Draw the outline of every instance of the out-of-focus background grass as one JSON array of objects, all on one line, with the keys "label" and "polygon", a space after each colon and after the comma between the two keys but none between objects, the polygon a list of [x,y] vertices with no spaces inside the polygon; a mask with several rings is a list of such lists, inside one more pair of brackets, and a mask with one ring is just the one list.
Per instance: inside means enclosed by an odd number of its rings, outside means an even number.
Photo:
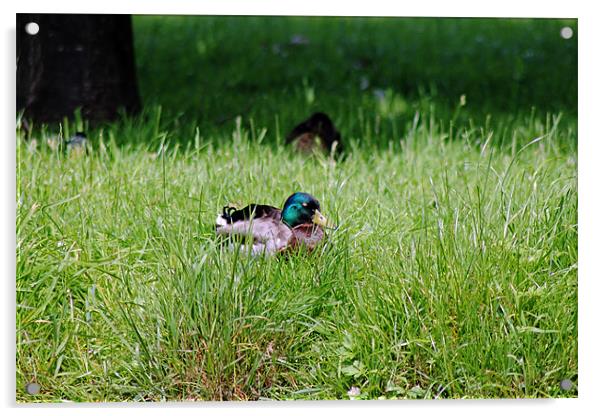
[{"label": "out-of-focus background grass", "polygon": [[[519,114],[535,108],[538,113],[563,112],[565,116],[577,116],[577,20],[539,19],[486,19],[420,18],[239,17],[139,16],[134,19],[135,41],[140,89],[145,104],[161,104],[168,120],[174,123],[190,121],[207,133],[222,129],[238,115],[259,125],[270,126],[268,138],[283,132],[312,111],[321,110],[330,113],[343,128],[345,135],[358,138],[363,134],[362,121],[381,117],[385,135],[402,134],[406,123],[414,117],[416,110],[429,110],[436,103],[436,117],[444,120],[452,118],[463,95],[467,104],[455,118],[456,124],[466,123],[469,117],[480,121],[490,114]],[[573,29],[573,38],[565,39],[559,34],[564,26]]]}]

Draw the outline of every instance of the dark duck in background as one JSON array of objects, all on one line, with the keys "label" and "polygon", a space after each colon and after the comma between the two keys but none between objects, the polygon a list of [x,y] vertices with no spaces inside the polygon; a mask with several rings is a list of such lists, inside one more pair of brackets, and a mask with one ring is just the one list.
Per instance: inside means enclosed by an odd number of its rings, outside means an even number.
[{"label": "dark duck in background", "polygon": [[306,154],[311,154],[317,151],[325,153],[328,155],[333,154],[338,156],[342,154],[343,150],[341,135],[328,115],[321,112],[316,112],[306,120],[295,126],[291,132],[286,136],[286,144],[293,144],[299,152]]}]

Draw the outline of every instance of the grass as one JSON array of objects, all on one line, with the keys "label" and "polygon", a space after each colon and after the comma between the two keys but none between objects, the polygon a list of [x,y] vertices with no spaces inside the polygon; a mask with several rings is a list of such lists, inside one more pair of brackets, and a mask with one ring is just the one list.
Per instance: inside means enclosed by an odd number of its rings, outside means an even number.
[{"label": "grass", "polygon": [[[519,90],[510,108],[499,86],[489,90],[489,105],[463,104],[455,92],[443,97],[416,89],[415,95],[386,85],[399,85],[386,70],[381,93],[351,91],[343,71],[333,89],[314,75],[321,65],[309,66],[306,81],[294,81],[305,72],[290,64],[282,75],[267,57],[265,78],[256,78],[261,68],[243,64],[248,57],[229,31],[235,21],[252,49],[256,38],[289,39],[286,25],[277,20],[205,18],[203,61],[232,72],[200,83],[180,75],[194,53],[172,55],[163,31],[179,22],[182,30],[173,33],[173,43],[196,38],[201,23],[146,16],[135,21],[138,36],[136,41],[141,89],[148,104],[141,115],[90,129],[85,120],[67,121],[60,126],[64,137],[84,127],[90,131],[90,153],[73,155],[55,147],[53,126],[35,126],[28,138],[17,128],[17,401],[118,401],[347,399],[350,388],[359,387],[359,399],[545,397],[576,397],[577,389],[561,391],[560,380],[577,380],[577,131],[572,97],[554,104],[555,88]],[[214,239],[213,220],[225,202],[281,204],[295,190],[310,192],[320,200],[324,213],[339,225],[318,252],[286,258],[253,258],[221,248]],[[280,143],[288,125],[316,108],[325,108],[336,120],[352,152],[337,162],[325,157],[302,157]],[[518,25],[515,36],[529,33],[534,39],[566,21],[537,21]],[[335,36],[323,18],[303,27],[301,19],[293,19],[289,31],[312,27],[310,38]],[[252,89],[249,79],[256,83],[263,105],[242,111]],[[350,51],[367,51],[374,38],[352,37]],[[386,29],[374,32],[386,58],[396,43],[385,40]],[[39,396],[27,396],[24,386],[33,381],[42,386]],[[168,89],[166,64],[178,75]],[[193,96],[210,106],[196,114]],[[515,38],[503,30],[500,49]],[[452,42],[448,51],[461,55],[461,42]],[[478,76],[465,64],[467,85]],[[232,118],[218,124],[213,117],[227,112]],[[436,37],[430,28],[417,41]],[[232,88],[223,88],[226,79],[234,79]],[[443,20],[441,31],[454,25]],[[195,88],[212,92],[203,97]]]},{"label": "grass", "polygon": [[[376,114],[395,121],[382,124],[380,133],[400,135],[399,127],[412,119],[416,110],[426,112],[433,102],[438,103],[439,117],[450,120],[461,96],[465,95],[466,109],[483,124],[488,114],[530,112],[533,106],[544,116],[546,112],[563,112],[567,120],[577,115],[577,21],[572,19],[451,19],[413,18],[311,18],[148,16],[138,16],[134,20],[137,63],[141,94],[147,105],[160,105],[171,124],[165,130],[173,131],[183,127],[186,137],[195,133],[189,130],[199,126],[204,136],[223,133],[224,127],[231,131],[238,114],[260,125],[272,127],[277,115],[280,128],[288,130],[304,116],[318,110],[332,114],[348,136],[360,137],[365,134],[360,125],[359,109],[367,119]],[[575,36],[567,41],[559,35],[563,26],[573,27]]]}]

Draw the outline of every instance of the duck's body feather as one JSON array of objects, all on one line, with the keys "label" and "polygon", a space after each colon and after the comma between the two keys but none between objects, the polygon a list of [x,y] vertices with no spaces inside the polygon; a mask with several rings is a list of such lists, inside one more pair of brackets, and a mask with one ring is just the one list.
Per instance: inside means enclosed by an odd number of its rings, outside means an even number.
[{"label": "duck's body feather", "polygon": [[271,253],[282,251],[287,245],[293,234],[291,229],[281,221],[281,210],[272,206],[255,204],[252,204],[242,209],[237,210],[232,207],[225,207],[223,213],[216,218],[216,233],[219,235],[229,235],[252,239],[253,244],[251,248],[252,254],[260,254],[263,252]]},{"label": "duck's body feather", "polygon": [[216,221],[216,234],[252,239],[253,243],[249,249],[253,255],[264,254],[272,254],[302,247],[306,247],[311,250],[323,239],[324,233],[321,227],[310,224],[302,224],[292,228],[282,221],[282,211],[278,208],[269,205],[251,204],[239,210],[230,206],[224,207],[222,214],[218,215]]}]

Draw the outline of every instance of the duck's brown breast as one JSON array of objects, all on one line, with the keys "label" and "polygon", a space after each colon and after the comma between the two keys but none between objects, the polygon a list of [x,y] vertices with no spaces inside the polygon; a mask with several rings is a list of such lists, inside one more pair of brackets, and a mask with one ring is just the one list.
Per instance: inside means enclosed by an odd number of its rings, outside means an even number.
[{"label": "duck's brown breast", "polygon": [[311,224],[303,224],[298,226],[297,226],[292,229],[292,236],[289,243],[289,247],[294,248],[302,247],[306,247],[310,250],[313,250],[317,245],[324,237],[324,232],[322,228],[318,226]]},{"label": "duck's brown breast", "polygon": [[306,154],[310,154],[316,151],[327,151],[327,150],[322,140],[314,133],[309,132],[302,134],[295,139],[296,145],[297,150],[301,153]]}]

